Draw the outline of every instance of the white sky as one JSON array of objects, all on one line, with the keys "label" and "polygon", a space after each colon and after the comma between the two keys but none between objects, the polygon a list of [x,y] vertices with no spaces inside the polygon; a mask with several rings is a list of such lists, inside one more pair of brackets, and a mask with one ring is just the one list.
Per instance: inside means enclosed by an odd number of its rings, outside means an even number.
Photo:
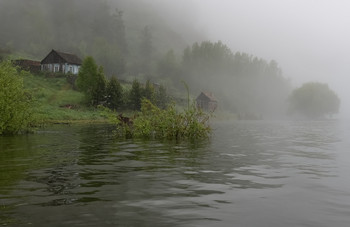
[{"label": "white sky", "polygon": [[277,61],[282,69],[285,77],[291,78],[294,86],[300,86],[302,82],[315,81],[328,83],[332,89],[336,91],[342,100],[343,113],[350,113],[347,109],[350,105],[350,0],[194,0],[197,11],[197,25],[199,29],[204,31],[212,41],[220,40],[231,48],[234,52],[238,51],[245,52],[269,60],[273,59]]}]

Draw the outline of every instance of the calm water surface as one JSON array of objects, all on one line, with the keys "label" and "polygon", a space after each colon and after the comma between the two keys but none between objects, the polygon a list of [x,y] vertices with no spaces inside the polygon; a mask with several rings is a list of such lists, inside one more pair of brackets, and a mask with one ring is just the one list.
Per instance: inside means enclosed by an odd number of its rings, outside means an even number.
[{"label": "calm water surface", "polygon": [[327,227],[350,226],[350,123],[331,121],[272,122],[242,121],[233,123],[223,122],[213,124],[214,133],[210,141],[205,141],[197,144],[114,140],[107,126],[65,126],[50,128],[32,135],[9,137],[0,137],[0,225],[9,226],[248,226],[298,226]]}]

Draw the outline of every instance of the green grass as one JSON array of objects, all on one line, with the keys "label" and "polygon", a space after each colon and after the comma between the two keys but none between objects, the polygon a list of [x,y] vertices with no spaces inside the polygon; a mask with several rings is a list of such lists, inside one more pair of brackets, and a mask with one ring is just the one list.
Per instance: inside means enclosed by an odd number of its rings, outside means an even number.
[{"label": "green grass", "polygon": [[71,85],[67,82],[65,78],[51,78],[40,75],[32,75],[26,72],[22,73],[25,87],[32,95],[35,101],[36,117],[39,123],[48,123],[81,122],[99,122],[107,120],[102,115],[100,109],[84,107],[84,95],[80,92],[73,90]]}]

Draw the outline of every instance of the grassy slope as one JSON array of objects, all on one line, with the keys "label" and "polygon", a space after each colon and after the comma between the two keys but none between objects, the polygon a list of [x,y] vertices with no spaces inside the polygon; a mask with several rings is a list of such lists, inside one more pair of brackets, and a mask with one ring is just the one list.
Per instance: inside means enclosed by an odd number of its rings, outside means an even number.
[{"label": "grassy slope", "polygon": [[[25,88],[29,90],[33,94],[38,114],[37,119],[41,122],[46,123],[51,122],[55,123],[66,122],[84,122],[91,121],[98,122],[107,120],[101,115],[101,110],[91,108],[87,108],[83,106],[84,97],[82,93],[72,90],[71,85],[67,83],[66,78],[49,78],[39,75],[32,75],[25,73],[23,75]],[[71,104],[72,108],[64,107]]]},{"label": "grassy slope", "polygon": [[[100,109],[84,107],[84,95],[77,91],[73,90],[71,85],[66,80],[66,78],[49,78],[42,75],[32,75],[23,71],[22,73],[25,88],[30,91],[35,101],[38,123],[77,123],[108,122],[105,116]],[[187,108],[187,98],[181,93],[174,95],[173,93],[172,97],[179,97],[174,99],[177,103],[176,108],[181,111]],[[123,116],[131,116],[135,114],[133,111],[124,111]],[[131,84],[127,83],[123,83],[122,85],[125,90],[131,89]],[[190,96],[191,105],[195,97]],[[66,108],[69,104],[73,108]],[[217,115],[218,111],[214,114]]]}]

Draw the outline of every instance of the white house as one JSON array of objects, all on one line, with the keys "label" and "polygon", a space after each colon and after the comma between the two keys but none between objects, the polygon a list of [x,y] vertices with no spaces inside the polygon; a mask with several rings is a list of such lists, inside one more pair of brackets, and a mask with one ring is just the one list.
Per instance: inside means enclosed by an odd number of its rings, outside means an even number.
[{"label": "white house", "polygon": [[57,72],[77,74],[82,63],[82,61],[80,58],[73,54],[65,53],[54,50],[52,50],[41,62],[41,71]]}]

